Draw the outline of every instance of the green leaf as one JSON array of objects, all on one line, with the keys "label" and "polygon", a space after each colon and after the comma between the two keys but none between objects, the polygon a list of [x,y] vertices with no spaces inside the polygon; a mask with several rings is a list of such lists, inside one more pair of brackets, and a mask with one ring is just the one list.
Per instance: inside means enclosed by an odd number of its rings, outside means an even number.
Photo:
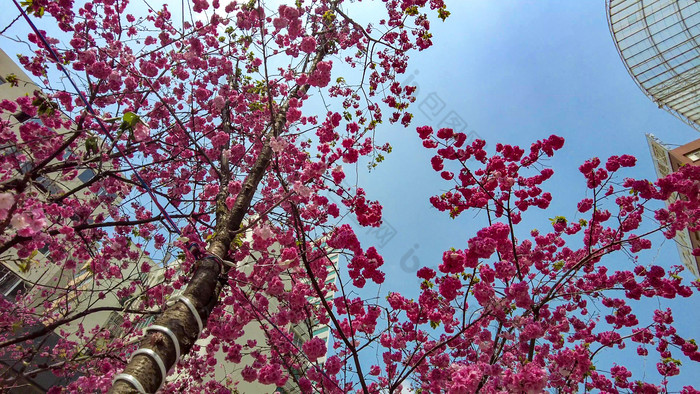
[{"label": "green leaf", "polygon": [[132,112],[126,112],[123,116],[123,120],[127,127],[134,127],[139,120],[141,120],[139,116]]},{"label": "green leaf", "polygon": [[549,218],[550,222],[553,224],[565,224],[567,223],[567,219],[563,216],[556,216],[553,218]]},{"label": "green leaf", "polygon": [[413,16],[418,15],[419,11],[418,7],[416,6],[410,6],[409,8],[408,6],[404,12],[406,15]]},{"label": "green leaf", "polygon": [[36,106],[39,115],[51,115],[56,111],[57,105],[44,97],[38,96],[33,99],[32,104],[35,108]]},{"label": "green leaf", "polygon": [[21,273],[26,273],[30,271],[32,259],[30,258],[32,257],[25,259],[18,263],[17,264],[18,267]]},{"label": "green leaf", "polygon": [[330,10],[329,10],[324,13],[323,18],[328,24],[332,23],[336,18],[336,15]]},{"label": "green leaf", "polygon": [[451,13],[448,11],[447,10],[445,6],[444,6],[438,9],[438,17],[443,21],[444,21],[449,17]]},{"label": "green leaf", "polygon": [[233,245],[237,248],[238,248],[243,245],[243,233],[238,233],[240,234],[237,234],[232,242]]},{"label": "green leaf", "polygon": [[11,84],[11,86],[16,87],[19,85],[19,80],[16,74],[12,73],[11,73],[4,77],[7,82]]},{"label": "green leaf", "polygon": [[91,136],[85,139],[85,149],[88,154],[92,153],[96,155],[99,151],[99,149],[97,137],[93,136]]},{"label": "green leaf", "polygon": [[27,12],[37,17],[41,17],[45,14],[44,13],[45,10],[43,6],[37,7],[39,8],[34,9],[34,1],[32,0],[24,0],[20,2],[20,6],[24,7]]}]

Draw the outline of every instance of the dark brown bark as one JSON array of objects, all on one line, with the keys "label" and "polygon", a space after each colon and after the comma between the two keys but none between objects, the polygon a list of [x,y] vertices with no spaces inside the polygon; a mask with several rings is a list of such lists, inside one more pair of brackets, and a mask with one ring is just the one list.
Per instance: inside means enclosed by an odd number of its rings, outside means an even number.
[{"label": "dark brown bark", "polygon": [[[207,258],[197,261],[197,267],[194,274],[183,295],[188,297],[193,303],[204,323],[217,301],[221,286],[218,280],[221,273],[221,266],[215,259]],[[155,320],[154,324],[164,326],[170,329],[178,338],[182,354],[189,352],[198,337],[198,325],[196,319],[185,304],[181,302],[177,302],[166,310]],[[139,354],[133,358],[125,368],[124,373],[130,374],[140,381],[146,391],[150,393],[155,392],[159,387],[159,383],[163,378],[157,365],[150,357]],[[164,362],[168,370],[177,362],[174,345],[168,336],[159,333],[151,334],[144,337],[140,347],[150,349],[156,352]],[[130,384],[123,381],[118,381],[112,386],[111,393],[133,393],[137,392]]]},{"label": "dark brown bark", "polygon": [[[217,231],[208,252],[222,259],[227,256],[234,233],[239,229],[247,213],[256,190],[271,160],[272,151],[268,143],[266,143],[247,177],[231,211],[223,215],[217,225]],[[189,297],[204,323],[217,303],[223,284],[218,278],[225,278],[226,269],[213,258],[205,258],[196,263],[194,273],[183,295]],[[153,324],[168,327],[179,340],[182,355],[188,353],[199,334],[196,320],[184,303],[178,302],[166,310]],[[162,378],[158,365],[149,357],[139,353],[128,363],[123,373],[129,374],[139,380],[147,392],[155,392],[159,387]],[[146,348],[155,351],[164,361],[167,371],[177,362],[174,344],[165,334],[151,333],[142,340],[140,348]],[[115,382],[109,393],[137,393],[136,389],[130,384],[122,380]]]}]

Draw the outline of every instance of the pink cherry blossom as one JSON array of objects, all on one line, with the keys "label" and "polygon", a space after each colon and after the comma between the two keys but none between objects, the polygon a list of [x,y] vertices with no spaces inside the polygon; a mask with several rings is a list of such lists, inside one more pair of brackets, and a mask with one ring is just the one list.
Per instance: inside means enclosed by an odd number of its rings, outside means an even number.
[{"label": "pink cherry blossom", "polygon": [[[373,194],[345,179],[348,170],[391,151],[382,139],[388,124],[410,124],[417,87],[401,84],[412,55],[442,38],[430,28],[447,10],[443,0],[384,1],[365,16],[348,3],[327,1],[283,3],[193,0],[192,11],[203,18],[178,19],[165,4],[144,12],[139,3],[104,1],[36,1],[27,8],[40,26],[57,26],[56,33],[34,32],[26,38],[31,53],[19,61],[44,89],[0,102],[3,120],[22,110],[37,122],[0,121],[0,145],[11,148],[0,159],[0,243],[6,263],[24,270],[61,274],[30,288],[20,288],[14,300],[0,299],[0,327],[54,327],[59,338],[52,349],[27,352],[34,335],[0,329],[0,353],[32,374],[39,358],[50,360],[50,374],[74,378],[65,391],[107,392],[115,375],[134,366],[129,357],[139,345],[155,348],[174,363],[174,349],[166,337],[142,329],[154,313],[180,337],[182,356],[164,384],[164,392],[226,392],[244,383],[292,387],[302,392],[398,392],[407,387],[426,392],[658,391],[670,387],[686,363],[700,362],[700,352],[669,308],[645,315],[632,300],[690,297],[699,287],[681,280],[680,267],[650,265],[642,251],[656,246],[653,232],[669,237],[698,227],[700,168],[687,165],[657,182],[628,178],[636,158],[626,155],[590,159],[580,166],[578,180],[588,188],[581,201],[557,201],[549,158],[565,149],[563,138],[551,135],[524,146],[471,139],[466,133],[433,125],[419,126],[413,141],[428,150],[424,164],[443,185],[427,202],[458,224],[457,244],[436,256],[422,255],[415,282],[407,281],[399,289],[386,287],[403,262],[360,240],[383,231],[383,207]],[[631,345],[657,369],[659,379],[616,365],[605,371],[596,369],[600,348],[612,353]],[[114,306],[111,329],[72,319],[82,313],[95,316],[97,301]],[[182,291],[191,298],[206,327],[200,334],[195,320],[182,321],[187,305],[172,300]],[[552,225],[533,230],[528,219],[552,218]],[[213,378],[223,362],[231,374],[224,379]],[[148,380],[145,391],[156,391],[157,378]],[[318,96],[328,105],[318,112]],[[663,209],[659,203],[679,194]]]}]

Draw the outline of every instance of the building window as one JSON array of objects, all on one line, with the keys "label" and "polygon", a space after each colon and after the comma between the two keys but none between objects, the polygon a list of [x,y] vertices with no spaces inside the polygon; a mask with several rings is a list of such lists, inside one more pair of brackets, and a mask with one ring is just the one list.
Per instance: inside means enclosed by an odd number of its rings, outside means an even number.
[{"label": "building window", "polygon": [[63,193],[62,189],[57,183],[50,179],[44,176],[40,176],[36,178],[36,185],[39,189],[48,194],[52,196],[59,195]]},{"label": "building window", "polygon": [[84,171],[78,175],[78,179],[82,181],[83,183],[87,183],[89,181],[95,176],[95,171],[89,168]]},{"label": "building window", "polygon": [[687,154],[683,155],[692,161],[695,162],[699,160],[700,160],[700,149],[696,149],[696,150],[686,153]]},{"label": "building window", "polygon": [[292,342],[297,349],[301,349],[302,346],[305,341],[302,334],[300,334],[294,329],[290,330],[292,331],[293,337]]},{"label": "building window", "polygon": [[108,319],[104,325],[104,329],[110,332],[110,337],[115,338],[113,337],[118,337],[122,334],[123,330],[121,325],[125,321],[122,315],[115,311],[110,314]]},{"label": "building window", "polygon": [[73,150],[69,147],[65,149],[62,157],[64,161],[69,159],[72,154],[73,156]]},{"label": "building window", "polygon": [[31,119],[31,117],[30,115],[25,113],[26,112],[21,112],[13,116],[21,123],[23,123],[30,119]]},{"label": "building window", "polygon": [[23,280],[11,270],[4,266],[5,265],[0,264],[0,295],[10,299],[14,299],[18,291],[23,288]]}]

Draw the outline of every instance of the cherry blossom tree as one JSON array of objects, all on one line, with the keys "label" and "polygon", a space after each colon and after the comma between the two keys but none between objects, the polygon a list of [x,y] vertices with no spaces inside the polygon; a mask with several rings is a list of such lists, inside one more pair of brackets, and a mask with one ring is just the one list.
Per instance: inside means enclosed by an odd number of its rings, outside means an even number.
[{"label": "cherry blossom tree", "polygon": [[[331,232],[342,209],[328,200],[330,192],[340,195],[343,211],[356,213],[364,226],[379,225],[381,206],[366,199],[362,189],[344,190],[338,186],[344,176],[341,164],[355,164],[362,155],[376,160],[389,145],[375,146],[374,133],[382,121],[408,123],[412,117],[406,112],[414,88],[402,86],[394,80],[406,69],[409,52],[431,46],[428,13],[448,17],[442,1],[380,3],[378,18],[363,26],[352,18],[342,0],[269,5],[263,2],[193,2],[189,21],[174,21],[167,5],[144,12],[142,3],[97,1],[80,4],[36,0],[23,3],[27,13],[45,23],[57,23],[62,32],[54,38],[37,29],[27,37],[35,53],[19,58],[23,66],[43,83],[40,91],[1,104],[5,113],[19,115],[3,123],[3,146],[14,147],[4,158],[4,229],[2,249],[25,265],[33,263],[38,251],[67,274],[87,267],[97,281],[128,281],[127,285],[98,291],[95,298],[117,291],[120,299],[142,295],[141,311],[161,310],[172,291],[187,285],[183,301],[170,306],[154,323],[175,333],[176,339],[145,341],[169,367],[176,362],[176,353],[188,354],[201,330],[198,320],[208,322],[208,330],[232,342],[249,321],[264,319],[250,311],[251,307],[264,309],[267,298],[251,299],[253,292],[279,298],[279,311],[272,324],[282,328],[317,315],[322,320],[328,311],[310,307],[307,296],[325,294],[333,284],[321,280],[328,264],[315,243]],[[92,312],[89,306],[80,312],[66,300],[65,292],[84,293],[73,281],[24,294],[17,306],[6,308],[7,327],[32,321],[44,328],[19,336],[8,334],[2,345],[8,348]],[[116,340],[98,353],[95,336],[110,334],[98,329],[78,334],[80,341],[63,341],[66,364],[89,353],[88,367],[111,373],[101,379],[79,379],[80,387],[88,380],[102,390],[133,348]],[[178,274],[166,271],[166,283],[149,288],[143,280],[129,280],[122,271],[135,263],[142,275],[154,267],[140,260],[131,244],[145,249],[182,248]],[[148,392],[156,390],[164,379],[153,357],[138,355],[124,370],[137,378]],[[262,382],[283,384],[294,361],[280,358],[285,364],[267,364],[268,374],[256,378]],[[255,252],[257,263],[241,286],[242,274],[235,265]],[[359,70],[332,81],[333,66]],[[280,294],[280,275],[287,275],[295,287]],[[328,110],[310,110],[314,96],[324,99]],[[93,177],[75,187],[75,177],[89,169]],[[55,186],[47,197],[36,190],[42,181]],[[21,348],[13,356],[18,360],[40,351]],[[114,390],[133,389],[128,382],[118,381]],[[312,277],[312,283],[297,283],[299,277]],[[352,340],[339,332],[347,346],[354,347]],[[40,121],[15,124],[27,117]],[[355,249],[358,256],[374,252]],[[362,370],[358,358],[354,358],[355,369]],[[14,76],[12,83],[28,85]],[[373,281],[382,281],[375,269]],[[252,232],[252,241],[241,239]]]},{"label": "cherry blossom tree", "polygon": [[[620,173],[637,162],[630,155],[612,156],[603,164],[599,158],[590,159],[578,167],[591,194],[575,206],[581,220],[572,223],[562,216],[553,216],[550,232],[518,229],[527,210],[548,208],[553,196],[541,188],[555,171],[542,165],[542,160],[563,147],[564,139],[555,135],[533,143],[528,151],[517,146],[497,144],[495,154],[489,157],[481,140],[465,145],[466,135],[445,128],[434,133],[428,125],[417,129],[425,147],[437,150],[431,161],[433,169],[454,186],[448,192],[431,198],[431,205],[455,218],[467,211],[484,211],[488,224],[469,239],[465,249],[445,251],[437,271],[424,267],[416,273],[423,281],[418,300],[406,299],[396,292],[389,295],[389,320],[397,328],[382,336],[388,372],[398,380],[417,372],[416,385],[433,393],[445,388],[451,392],[540,392],[548,388],[563,392],[598,390],[602,392],[668,392],[669,378],[679,374],[682,361],[700,362],[700,353],[694,340],[681,336],[674,327],[671,309],[657,309],[648,321],[640,321],[632,307],[642,298],[690,297],[699,283],[682,284],[679,265],[666,270],[656,265],[645,265],[635,259],[640,252],[653,246],[648,236],[658,231],[670,239],[679,231],[698,231],[698,200],[700,168],[689,165],[655,183],[623,177]],[[598,353],[607,348],[621,348],[635,344],[638,356],[647,356],[650,351],[658,353],[657,369],[662,378],[659,384],[633,378],[626,365],[614,365],[609,371],[596,369]],[[614,269],[607,263],[609,254],[626,254],[632,258],[615,259]],[[649,210],[653,201],[674,201],[665,208]],[[427,325],[443,328],[440,336],[417,327]],[[684,387],[682,392],[698,392],[691,387]],[[620,261],[633,261],[627,268]],[[641,226],[644,218],[653,224]]]},{"label": "cherry blossom tree", "polygon": [[[343,217],[353,214],[361,226],[381,225],[381,206],[358,187],[343,188],[344,167],[361,161],[380,162],[391,147],[374,139],[385,123],[409,125],[413,88],[396,81],[405,70],[411,53],[431,46],[430,22],[450,15],[441,0],[392,0],[369,4],[327,0],[287,2],[192,0],[190,16],[178,20],[166,5],[158,8],[116,0],[93,0],[77,6],[71,1],[32,0],[22,6],[37,24],[54,23],[62,30],[53,37],[38,29],[27,37],[34,51],[19,62],[42,83],[30,95],[0,102],[3,116],[0,185],[0,249],[4,263],[56,273],[55,282],[37,281],[11,299],[0,300],[0,353],[22,367],[1,378],[6,388],[43,371],[70,378],[67,390],[133,392],[141,385],[145,391],[228,392],[237,382],[211,380],[217,352],[239,367],[241,380],[269,385],[296,387],[302,392],[397,392],[408,386],[428,392],[539,392],[543,390],[665,391],[669,378],[679,373],[680,358],[700,359],[696,344],[675,331],[671,310],[657,310],[651,321],[638,321],[631,299],[692,295],[692,287],[682,284],[677,267],[669,270],[639,262],[619,271],[607,268],[607,254],[636,254],[651,247],[649,235],[662,231],[668,238],[685,229],[700,230],[700,169],[688,166],[658,182],[617,178],[636,161],[628,156],[589,160],[580,167],[591,194],[576,207],[590,219],[570,223],[563,217],[554,218],[551,231],[523,233],[519,226],[527,210],[546,209],[553,197],[541,188],[554,172],[540,163],[564,145],[556,135],[534,143],[529,151],[500,143],[491,157],[480,140],[467,143],[465,134],[419,126],[418,134],[427,149],[437,149],[431,164],[452,189],[430,200],[434,207],[456,218],[466,210],[482,212],[486,223],[463,248],[446,251],[438,270],[420,268],[421,291],[416,300],[392,291],[383,302],[357,297],[358,289],[384,281],[383,259],[374,247],[363,247]],[[626,367],[618,364],[608,371],[595,370],[599,349],[637,343],[639,356],[657,351],[662,382],[634,381]],[[75,325],[88,315],[108,311],[119,312],[119,330]],[[332,328],[333,350],[309,332],[301,344],[294,341],[293,325],[311,329],[319,323]],[[264,332],[265,343],[238,342],[252,324]],[[55,330],[63,334],[51,350],[37,341]],[[141,336],[138,327],[150,315],[159,328]],[[647,208],[674,195],[681,196],[666,208]],[[589,309],[594,304],[607,311],[601,323]],[[363,355],[378,347],[384,356],[379,362]],[[120,306],[102,306],[98,301],[116,295]],[[25,88],[31,84],[15,77],[7,81]],[[337,266],[329,262],[330,251],[342,257]],[[205,347],[194,344],[200,336],[210,340]],[[147,279],[157,269],[164,273],[155,281]],[[165,382],[172,365],[179,374]],[[93,280],[87,288],[81,280],[85,273]],[[88,170],[90,179],[77,179]]]}]

